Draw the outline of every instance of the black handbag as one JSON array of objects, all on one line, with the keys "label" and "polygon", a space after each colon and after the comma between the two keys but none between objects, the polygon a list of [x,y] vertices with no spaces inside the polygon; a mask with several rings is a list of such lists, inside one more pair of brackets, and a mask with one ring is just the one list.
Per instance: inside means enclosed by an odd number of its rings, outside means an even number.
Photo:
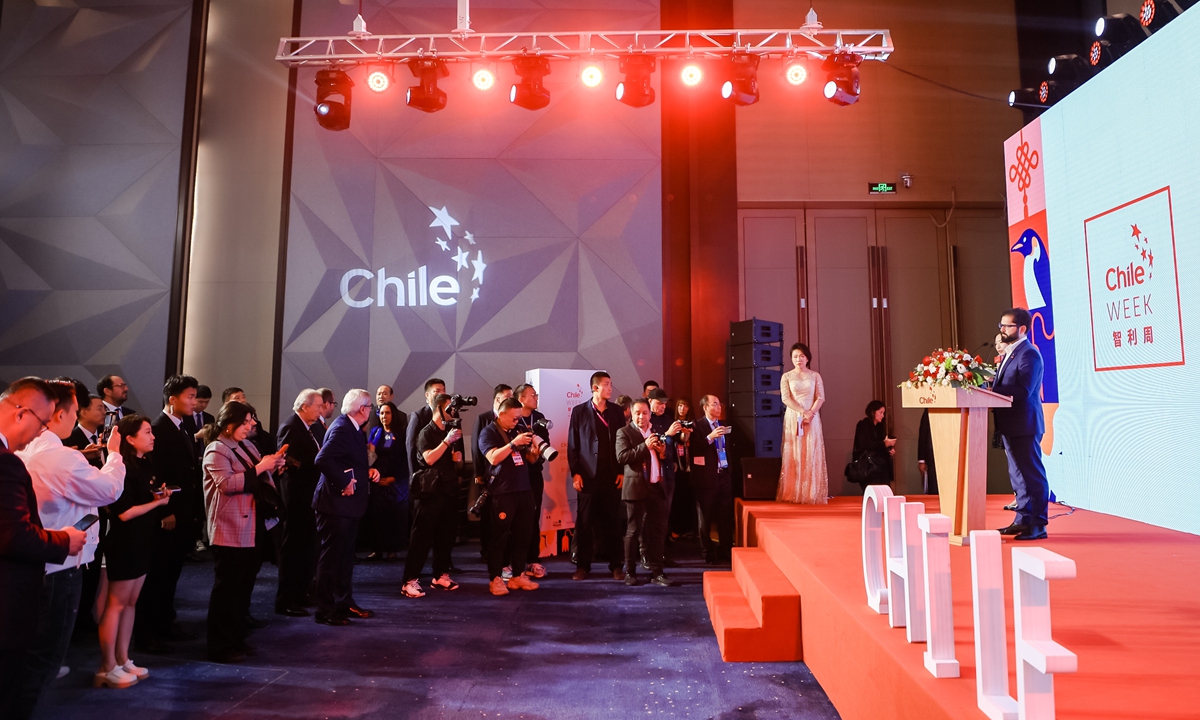
[{"label": "black handbag", "polygon": [[413,474],[410,487],[410,494],[414,497],[427,497],[436,494],[438,488],[440,475],[439,471],[435,468],[431,467],[426,467],[418,470]]},{"label": "black handbag", "polygon": [[845,476],[851,481],[863,485],[870,484],[871,480],[886,473],[884,465],[874,452],[868,451],[851,461],[845,468]]}]

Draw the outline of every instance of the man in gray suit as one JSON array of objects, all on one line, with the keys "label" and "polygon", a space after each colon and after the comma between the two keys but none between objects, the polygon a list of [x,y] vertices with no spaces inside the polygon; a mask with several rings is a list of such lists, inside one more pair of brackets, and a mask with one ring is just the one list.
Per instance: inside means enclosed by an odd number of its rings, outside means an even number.
[{"label": "man in gray suit", "polygon": [[651,429],[649,402],[643,398],[636,398],[631,405],[632,422],[618,430],[615,443],[617,462],[623,467],[622,498],[626,506],[628,519],[625,537],[625,583],[633,587],[639,584],[636,573],[639,557],[639,546],[644,547],[651,575],[650,583],[662,586],[674,585],[663,572],[663,545],[665,537],[665,526],[669,510],[666,487],[670,465],[667,461],[673,449]]}]

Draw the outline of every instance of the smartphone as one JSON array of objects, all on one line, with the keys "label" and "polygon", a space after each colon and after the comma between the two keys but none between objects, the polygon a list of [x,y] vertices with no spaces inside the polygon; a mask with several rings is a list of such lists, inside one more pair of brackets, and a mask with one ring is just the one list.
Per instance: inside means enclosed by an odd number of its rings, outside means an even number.
[{"label": "smartphone", "polygon": [[74,524],[74,528],[81,531],[86,531],[100,519],[96,514],[87,514],[76,523]]},{"label": "smartphone", "polygon": [[102,433],[99,442],[101,444],[105,444],[110,436],[113,428],[118,421],[117,412],[115,411],[107,411],[105,415],[105,419]]},{"label": "smartphone", "polygon": [[177,493],[181,491],[181,487],[177,486],[168,486],[167,488],[172,494]]},{"label": "smartphone", "polygon": [[281,446],[278,450],[276,454],[280,456],[286,455],[289,446],[290,445],[286,443]]}]

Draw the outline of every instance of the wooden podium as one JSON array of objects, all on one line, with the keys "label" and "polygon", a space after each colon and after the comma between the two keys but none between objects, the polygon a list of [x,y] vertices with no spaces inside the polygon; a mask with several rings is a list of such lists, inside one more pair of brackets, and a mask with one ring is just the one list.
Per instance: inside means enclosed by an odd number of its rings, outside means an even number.
[{"label": "wooden podium", "polygon": [[952,519],[950,542],[956,545],[968,545],[970,531],[985,529],[986,517],[988,427],[987,408],[1010,407],[1012,398],[984,389],[933,388],[924,386],[915,388],[902,387],[902,407],[928,409],[939,492],[940,512]]}]

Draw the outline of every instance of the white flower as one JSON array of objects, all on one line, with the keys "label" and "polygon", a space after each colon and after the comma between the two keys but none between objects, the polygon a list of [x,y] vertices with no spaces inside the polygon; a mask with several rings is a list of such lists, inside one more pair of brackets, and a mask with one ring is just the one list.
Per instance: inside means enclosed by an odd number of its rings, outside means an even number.
[{"label": "white flower", "polygon": [[965,373],[967,369],[964,365],[960,363],[960,364],[957,365],[956,370],[959,373]]}]

